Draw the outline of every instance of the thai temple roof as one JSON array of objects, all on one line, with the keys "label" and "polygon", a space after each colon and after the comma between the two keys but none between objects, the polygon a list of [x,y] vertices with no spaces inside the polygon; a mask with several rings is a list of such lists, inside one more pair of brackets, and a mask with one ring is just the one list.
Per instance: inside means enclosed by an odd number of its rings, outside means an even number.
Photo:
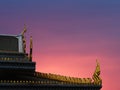
[{"label": "thai temple roof", "polygon": [[[63,85],[74,86],[78,86],[85,85],[91,87],[98,87],[100,88],[96,90],[100,90],[102,86],[102,80],[100,77],[100,65],[97,59],[96,62],[96,66],[95,70],[93,74],[93,76],[85,78],[74,77],[59,75],[58,74],[46,73],[38,72],[35,70],[36,66],[36,62],[33,62],[32,59],[32,52],[33,46],[32,37],[30,37],[30,52],[28,53],[26,53],[26,42],[25,33],[27,30],[26,26],[25,25],[23,31],[21,34],[17,35],[11,35],[1,34],[0,37],[0,44],[1,42],[0,49],[0,87],[4,84],[5,85],[25,85],[27,84],[32,85]],[[92,90],[94,90],[93,88]]]}]

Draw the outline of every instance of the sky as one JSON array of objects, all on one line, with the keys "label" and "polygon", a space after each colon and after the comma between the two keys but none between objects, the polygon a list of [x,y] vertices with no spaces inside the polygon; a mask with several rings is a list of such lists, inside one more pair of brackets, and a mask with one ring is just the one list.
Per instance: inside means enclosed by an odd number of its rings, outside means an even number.
[{"label": "sky", "polygon": [[94,72],[96,65],[96,58],[99,62],[101,67],[101,77],[103,81],[103,86],[101,90],[120,90],[120,84],[119,86],[120,76],[120,48],[120,0],[0,0],[0,34],[11,34],[16,35],[20,34],[23,30],[24,24],[28,25],[27,26],[27,31],[26,35],[27,43],[27,50],[29,53],[29,39],[32,34],[33,40],[33,59],[36,63],[36,71],[48,73],[51,73],[75,77],[85,78],[89,77],[91,78]]}]

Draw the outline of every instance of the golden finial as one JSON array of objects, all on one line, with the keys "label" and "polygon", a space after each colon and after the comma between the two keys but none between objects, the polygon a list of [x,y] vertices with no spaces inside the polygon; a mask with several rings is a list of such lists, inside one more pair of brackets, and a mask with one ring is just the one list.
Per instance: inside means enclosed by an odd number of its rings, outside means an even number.
[{"label": "golden finial", "polygon": [[27,31],[26,24],[24,24],[24,28],[22,33],[21,33],[24,37],[24,35],[26,32]]},{"label": "golden finial", "polygon": [[26,42],[25,35],[24,35],[26,32],[27,31],[26,24],[24,24],[24,28],[22,34],[21,32],[23,44],[23,50],[25,54],[26,52]]},{"label": "golden finial", "polygon": [[100,71],[101,73],[100,69],[100,65],[97,59],[96,62],[97,63],[95,71],[92,77],[94,81],[95,84],[97,84],[101,85],[102,83],[102,79],[100,77]]},{"label": "golden finial", "polygon": [[97,65],[96,68],[96,72],[99,72],[100,75],[100,65],[97,59],[96,60]]},{"label": "golden finial", "polygon": [[31,62],[32,60],[32,49],[33,47],[32,36],[30,38],[30,53],[29,58]]},{"label": "golden finial", "polygon": [[32,50],[33,46],[33,42],[32,44],[33,39],[32,41],[32,36],[30,36],[30,47]]}]

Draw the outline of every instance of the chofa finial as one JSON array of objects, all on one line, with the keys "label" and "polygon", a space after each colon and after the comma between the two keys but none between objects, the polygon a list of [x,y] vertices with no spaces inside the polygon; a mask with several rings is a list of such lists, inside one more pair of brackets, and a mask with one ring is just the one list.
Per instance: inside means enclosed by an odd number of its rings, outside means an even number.
[{"label": "chofa finial", "polygon": [[100,77],[100,71],[101,73],[100,69],[100,65],[97,59],[96,62],[97,63],[95,71],[92,77],[94,81],[95,84],[101,85],[102,83],[102,79]]},{"label": "chofa finial", "polygon": [[27,31],[26,24],[24,24],[24,28],[22,34],[21,32],[23,44],[23,52],[26,53],[26,42],[25,35],[24,35],[26,32]]},{"label": "chofa finial", "polygon": [[25,36],[24,35],[26,32],[27,31],[26,24],[24,24],[24,28],[21,34],[21,35]]},{"label": "chofa finial", "polygon": [[32,36],[30,36],[30,49],[29,60],[32,61],[32,51],[33,45]]}]

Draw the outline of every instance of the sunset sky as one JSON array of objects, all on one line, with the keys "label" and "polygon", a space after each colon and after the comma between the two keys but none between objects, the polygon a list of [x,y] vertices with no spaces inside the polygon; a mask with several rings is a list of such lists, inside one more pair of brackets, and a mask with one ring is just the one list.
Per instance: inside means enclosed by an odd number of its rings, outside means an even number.
[{"label": "sunset sky", "polygon": [[26,34],[28,49],[29,47],[29,39],[31,34],[33,37],[34,46],[33,55],[33,59],[36,63],[36,71],[42,72],[59,74],[64,75],[78,77],[89,77],[91,78],[96,66],[96,60],[97,58],[101,66],[101,75],[103,82],[103,86],[102,90],[120,90],[120,84],[119,86],[120,80],[120,0],[0,0],[0,34],[10,34],[17,35],[21,33],[23,29],[24,24],[26,24],[28,30]]}]

